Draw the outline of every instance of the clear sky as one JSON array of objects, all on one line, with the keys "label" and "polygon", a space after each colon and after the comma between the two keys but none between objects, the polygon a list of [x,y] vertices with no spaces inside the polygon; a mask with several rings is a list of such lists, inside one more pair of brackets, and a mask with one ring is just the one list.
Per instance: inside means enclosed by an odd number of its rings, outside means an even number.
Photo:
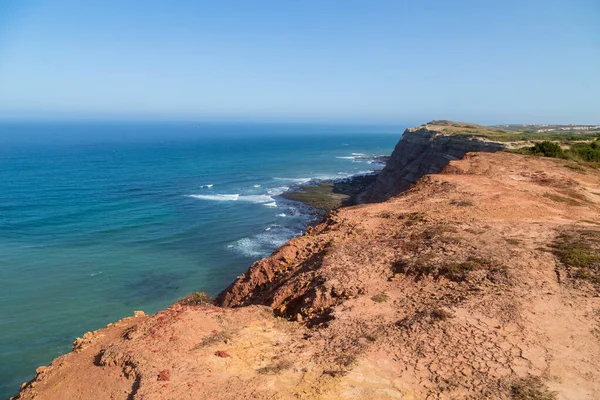
[{"label": "clear sky", "polygon": [[366,0],[275,0],[161,1],[0,0],[0,118],[109,118],[241,120],[307,122],[358,122],[411,123],[434,119],[465,120],[482,123],[521,122],[600,123],[600,0],[455,0],[390,1]]}]

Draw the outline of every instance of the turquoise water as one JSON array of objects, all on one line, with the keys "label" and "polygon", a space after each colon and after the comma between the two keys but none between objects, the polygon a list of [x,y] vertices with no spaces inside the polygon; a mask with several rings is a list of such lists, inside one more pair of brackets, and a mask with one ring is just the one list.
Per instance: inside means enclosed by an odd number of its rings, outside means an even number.
[{"label": "turquoise water", "polygon": [[292,185],[316,178],[337,178],[365,172],[378,166],[356,155],[390,154],[403,128],[343,127],[304,125],[226,125],[210,124],[62,123],[32,124],[4,123],[0,125],[0,399],[14,394],[22,382],[31,378],[36,367],[69,350],[75,337],[131,314],[135,309],[153,313],[192,291],[206,291],[214,296],[255,260],[267,255],[287,239],[300,234],[311,217],[303,207],[276,196]]}]

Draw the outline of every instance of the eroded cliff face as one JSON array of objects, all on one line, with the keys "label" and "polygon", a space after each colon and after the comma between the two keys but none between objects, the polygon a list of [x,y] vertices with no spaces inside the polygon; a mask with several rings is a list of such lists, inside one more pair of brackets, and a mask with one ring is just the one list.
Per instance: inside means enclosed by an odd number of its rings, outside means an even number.
[{"label": "eroded cliff face", "polygon": [[384,202],[339,209],[304,235],[290,241],[268,258],[255,263],[218,297],[216,305],[179,303],[154,315],[129,318],[76,340],[73,351],[38,369],[37,377],[22,387],[19,399],[212,399],[513,399],[524,393],[541,398],[574,399],[600,399],[600,337],[600,170],[570,165],[563,160],[536,158],[501,152],[495,154],[469,153],[461,160],[450,162],[440,173],[423,177],[407,191]]},{"label": "eroded cliff face", "polygon": [[426,124],[419,127],[407,129],[393,151],[390,159],[374,184],[363,193],[357,197],[358,203],[379,202],[384,201],[402,192],[414,184],[424,175],[437,173],[452,160],[459,160],[468,152],[495,152],[503,150],[505,146],[501,143],[488,140],[483,138],[470,136],[446,135],[441,129]]}]

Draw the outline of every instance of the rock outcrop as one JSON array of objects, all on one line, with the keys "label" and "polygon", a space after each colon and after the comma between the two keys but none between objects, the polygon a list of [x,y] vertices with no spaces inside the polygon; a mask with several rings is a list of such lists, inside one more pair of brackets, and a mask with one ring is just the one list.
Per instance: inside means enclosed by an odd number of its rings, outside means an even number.
[{"label": "rock outcrop", "polygon": [[437,173],[452,160],[459,160],[468,152],[496,152],[504,149],[505,145],[499,142],[492,141],[485,138],[471,135],[451,135],[444,132],[444,125],[440,125],[437,120],[415,128],[407,129],[396,146],[390,158],[374,184],[364,192],[357,197],[358,203],[379,202],[384,201],[404,191],[414,184],[424,175]]},{"label": "rock outcrop", "polygon": [[[215,305],[183,300],[154,315],[138,314],[76,340],[73,351],[38,369],[36,378],[22,386],[18,399],[209,399],[214,400],[273,399],[600,399],[600,192],[600,171],[564,161],[503,153],[467,153],[462,160],[451,161],[437,174],[424,176],[407,191],[384,202],[338,209],[302,236],[292,240],[265,259],[255,263],[218,297]],[[433,135],[437,149],[447,140]]]}]

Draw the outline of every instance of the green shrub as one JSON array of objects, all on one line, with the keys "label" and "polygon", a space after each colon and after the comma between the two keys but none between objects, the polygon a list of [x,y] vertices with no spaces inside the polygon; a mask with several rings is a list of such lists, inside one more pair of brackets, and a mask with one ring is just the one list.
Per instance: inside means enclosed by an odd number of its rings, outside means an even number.
[{"label": "green shrub", "polygon": [[579,143],[575,144],[570,148],[569,152],[574,158],[589,162],[600,162],[600,141],[598,140],[591,143]]},{"label": "green shrub", "polygon": [[535,144],[531,149],[531,153],[542,155],[548,157],[563,158],[564,154],[562,148],[556,143],[548,141],[544,141]]}]

